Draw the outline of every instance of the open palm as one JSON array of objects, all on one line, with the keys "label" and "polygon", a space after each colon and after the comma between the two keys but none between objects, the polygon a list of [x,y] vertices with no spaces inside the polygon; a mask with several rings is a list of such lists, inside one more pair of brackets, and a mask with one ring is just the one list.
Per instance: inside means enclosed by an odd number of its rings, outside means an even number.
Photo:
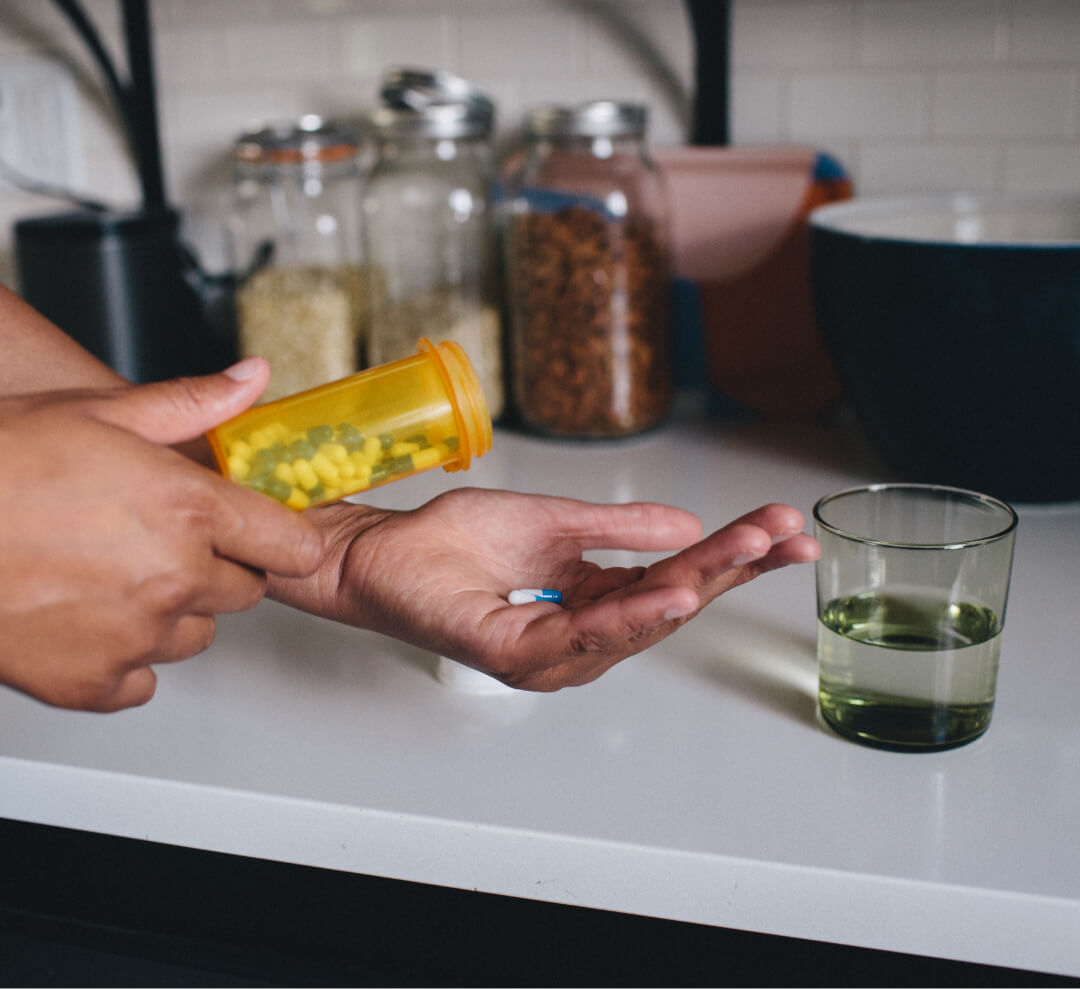
[{"label": "open palm", "polygon": [[[342,503],[308,513],[327,537],[328,555],[314,578],[273,580],[270,594],[314,613],[393,636],[488,673],[517,688],[548,691],[591,681],[621,660],[666,637],[718,595],[766,571],[817,558],[817,542],[801,532],[803,518],[793,507],[775,504],[761,507],[702,539],[701,521],[679,508],[649,503],[602,505],[571,499],[464,487],[446,493],[411,511],[392,511]],[[583,557],[597,548],[674,553],[648,566],[603,568]],[[507,604],[508,591],[518,587],[554,587],[563,593],[563,603],[537,602],[517,607]]]}]

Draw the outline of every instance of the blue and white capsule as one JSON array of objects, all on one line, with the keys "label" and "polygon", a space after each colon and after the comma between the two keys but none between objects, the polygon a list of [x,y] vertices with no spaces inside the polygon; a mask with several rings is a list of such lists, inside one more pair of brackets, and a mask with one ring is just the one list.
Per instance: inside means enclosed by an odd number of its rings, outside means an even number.
[{"label": "blue and white capsule", "polygon": [[553,589],[522,588],[509,591],[508,600],[511,605],[519,605],[531,603],[537,601],[548,601],[561,604],[562,596],[560,591]]}]

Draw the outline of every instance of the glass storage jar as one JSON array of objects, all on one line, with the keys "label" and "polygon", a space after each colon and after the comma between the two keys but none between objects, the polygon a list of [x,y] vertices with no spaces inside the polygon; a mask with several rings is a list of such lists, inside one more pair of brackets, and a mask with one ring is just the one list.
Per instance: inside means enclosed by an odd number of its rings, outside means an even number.
[{"label": "glass storage jar", "polygon": [[573,108],[552,106],[535,109],[527,119],[528,150],[522,165],[508,178],[503,229],[510,327],[513,397],[517,411],[526,426],[547,434],[570,437],[616,437],[640,432],[659,423],[669,411],[673,389],[667,201],[662,176],[648,155],[645,140],[647,113],[642,105],[597,100]]},{"label": "glass storage jar", "polygon": [[272,375],[263,402],[354,373],[359,368],[368,322],[370,285],[362,266],[360,137],[355,129],[343,123],[306,115],[295,122],[273,125],[241,135],[234,148],[234,203],[229,225],[234,270],[242,273],[236,296],[239,352],[244,356],[261,355],[271,363]]},{"label": "glass storage jar", "polygon": [[376,156],[365,183],[363,233],[366,253],[378,292],[373,298],[367,359],[374,365],[413,353],[420,337],[454,341],[466,350],[476,371],[493,418],[500,416],[504,402],[501,316],[498,308],[492,208],[494,169],[491,140],[495,112],[492,102],[451,73],[391,72],[381,89],[385,103],[370,116]]}]

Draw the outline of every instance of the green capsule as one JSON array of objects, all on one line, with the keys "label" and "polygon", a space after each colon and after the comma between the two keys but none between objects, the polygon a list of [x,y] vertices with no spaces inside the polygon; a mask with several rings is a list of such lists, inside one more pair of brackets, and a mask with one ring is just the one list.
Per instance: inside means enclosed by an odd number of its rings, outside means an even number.
[{"label": "green capsule", "polygon": [[401,456],[390,458],[386,463],[388,469],[391,474],[400,474],[410,472],[414,470],[414,466],[413,459],[411,454],[405,454]]},{"label": "green capsule", "polygon": [[271,448],[261,448],[255,454],[252,463],[252,470],[253,474],[266,473],[272,472],[277,462],[277,460]]},{"label": "green capsule", "polygon": [[351,423],[346,422],[339,424],[336,431],[337,439],[351,453],[362,449],[364,441],[364,437],[361,431]]},{"label": "green capsule", "polygon": [[390,433],[384,433],[379,435],[380,444],[383,450],[387,450],[392,446],[395,441],[393,435]]},{"label": "green capsule", "polygon": [[295,456],[288,447],[283,442],[278,442],[269,448],[270,453],[274,456],[276,463],[291,463]]},{"label": "green capsule", "polygon": [[420,449],[425,449],[429,447],[430,443],[426,435],[419,433],[405,438],[404,442],[416,444]]},{"label": "green capsule", "polygon": [[286,501],[292,493],[293,486],[284,481],[275,477],[271,477],[265,484],[265,493],[282,502]]},{"label": "green capsule", "polygon": [[293,460],[298,459],[310,460],[317,452],[317,447],[307,439],[299,439],[291,445],[290,450]]},{"label": "green capsule", "polygon": [[385,463],[380,463],[373,466],[369,484],[373,486],[389,479],[390,475],[389,466]]},{"label": "green capsule", "polygon": [[443,441],[448,450],[452,452],[456,451],[459,447],[459,439],[457,435],[453,435],[448,437]]}]

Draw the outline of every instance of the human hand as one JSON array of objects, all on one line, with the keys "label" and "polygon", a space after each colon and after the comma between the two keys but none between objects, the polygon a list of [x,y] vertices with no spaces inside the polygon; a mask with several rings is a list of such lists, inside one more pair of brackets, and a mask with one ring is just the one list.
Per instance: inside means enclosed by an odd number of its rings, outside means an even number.
[{"label": "human hand", "polygon": [[[722,593],[768,571],[818,558],[818,542],[802,532],[803,518],[796,509],[778,503],[761,507],[704,538],[698,517],[680,509],[656,504],[599,505],[571,499],[466,488],[449,491],[413,511],[397,512],[342,503],[308,512],[327,537],[327,555],[313,580],[270,579],[270,596],[325,617],[385,633],[485,672],[519,689],[551,691],[592,681],[621,660],[664,639]],[[601,567],[582,558],[590,548],[677,552],[647,567]],[[549,587],[561,590],[564,602],[509,606],[507,592],[518,587]]]},{"label": "human hand", "polygon": [[151,664],[187,658],[209,647],[215,633],[215,614],[247,609],[264,596],[267,570],[299,577],[314,570],[322,556],[322,537],[311,522],[260,494],[245,489],[196,464],[167,445],[191,439],[248,407],[264,389],[269,372],[265,362],[255,358],[217,375],[85,392],[53,392],[0,398],[0,681],[55,706],[105,711],[143,704],[154,694],[156,679]]}]

